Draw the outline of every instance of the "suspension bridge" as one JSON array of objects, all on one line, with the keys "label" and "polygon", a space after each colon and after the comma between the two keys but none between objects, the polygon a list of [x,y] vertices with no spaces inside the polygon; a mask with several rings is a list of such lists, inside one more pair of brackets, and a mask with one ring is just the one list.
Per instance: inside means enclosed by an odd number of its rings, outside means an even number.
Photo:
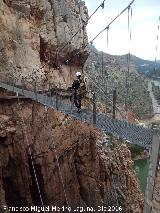
[{"label": "suspension bridge", "polygon": [[[103,113],[96,112],[96,98],[94,101],[92,98],[93,107],[93,111],[84,108],[80,114],[75,111],[71,102],[69,105],[65,100],[56,95],[48,96],[44,94],[39,94],[36,92],[31,91],[21,88],[16,87],[15,85],[11,85],[4,83],[0,82],[0,87],[10,92],[14,92],[15,93],[23,97],[28,98],[41,104],[48,108],[53,108],[73,118],[82,121],[80,122],[85,122],[96,125],[98,128],[103,130],[106,134],[110,133],[116,137],[124,139],[129,141],[130,143],[137,144],[151,150],[150,168],[146,193],[146,200],[145,204],[144,213],[150,213],[149,208],[151,209],[152,203],[152,196],[155,190],[154,184],[157,170],[157,164],[160,160],[158,156],[159,156],[160,142],[158,132],[155,133],[153,130],[132,124],[124,120],[113,119],[107,116]],[[36,172],[34,166],[33,157],[31,158],[32,164],[34,171],[35,176],[42,206],[44,206]],[[63,188],[65,195],[65,199],[68,200],[66,193],[62,175],[58,159],[58,157],[56,157],[60,175]],[[31,156],[32,157],[31,150],[29,150]],[[113,182],[114,184],[114,177],[112,177]],[[114,191],[116,195],[116,190],[114,190]],[[22,97],[19,96],[17,98]],[[25,140],[28,141],[28,139]],[[56,90],[55,93],[56,94]]]},{"label": "suspension bridge", "polygon": [[[17,87],[13,86],[0,82],[0,87],[5,89],[11,92],[14,92],[24,96],[40,103],[44,105],[45,106],[57,109],[65,114],[70,116],[81,121],[86,122],[90,124],[94,124],[99,128],[103,129],[106,133],[110,133],[120,138],[127,140],[132,143],[148,148],[150,148],[152,141],[153,134],[152,130],[143,127],[128,123],[127,121],[114,119],[111,118],[102,113],[94,112],[87,110],[89,109],[84,109],[81,113],[77,113],[73,108],[72,102],[71,104],[66,104],[64,100],[60,98],[58,101],[58,96],[55,96],[49,97],[46,95],[40,94],[27,90],[21,89]],[[97,103],[93,103],[93,108],[94,106]]]},{"label": "suspension bridge", "polygon": [[[96,110],[96,96],[93,96],[92,101],[92,109],[83,108],[81,113],[77,113],[74,109],[72,103],[68,103],[57,95],[49,96],[45,94],[40,94],[35,91],[32,91],[21,88],[13,84],[13,85],[0,81],[0,87],[8,91],[13,92],[26,98],[28,98],[41,104],[48,108],[53,108],[69,116],[82,122],[86,122],[94,125],[103,130],[107,134],[111,134],[116,137],[126,140],[130,143],[137,144],[151,150],[150,168],[146,193],[146,198],[145,202],[144,213],[150,213],[152,205],[153,194],[155,190],[155,180],[158,169],[158,164],[160,161],[160,156],[159,151],[160,147],[159,132],[157,131],[132,124],[124,120],[113,119],[105,114],[101,113]],[[128,9],[128,20],[132,17],[132,13],[131,6],[134,0],[120,13],[101,31],[90,41],[91,45],[95,39],[102,33],[107,29],[107,47],[108,45],[108,31],[111,24],[124,12]],[[128,80],[130,64],[130,52],[129,50],[128,59],[128,68],[126,78],[126,112],[128,109],[127,101],[128,97]],[[66,202],[68,207],[69,205],[63,179],[57,155],[56,154],[56,158],[59,170],[61,182],[63,187]],[[32,164],[35,176],[37,186],[42,206],[44,206],[38,181],[36,173],[34,166],[33,159],[31,158]],[[61,52],[67,46],[68,46],[70,42],[87,23],[84,24],[72,37],[60,50]],[[66,60],[66,64],[69,64],[72,60],[72,59],[80,54],[80,51],[78,51],[70,58]],[[102,3],[89,18],[88,21],[100,7],[104,8],[104,0]],[[131,41],[131,32],[130,27],[128,21],[128,25],[129,37]],[[56,59],[57,61],[59,52],[57,49],[57,57]],[[88,44],[87,44],[82,48],[86,48]],[[29,151],[32,158],[31,149]],[[57,94],[56,89],[53,93]],[[116,189],[114,189],[115,193],[116,195]],[[25,133],[25,134],[27,138],[27,133]],[[114,186],[114,179],[113,184]],[[157,52],[157,46],[156,49]]]}]

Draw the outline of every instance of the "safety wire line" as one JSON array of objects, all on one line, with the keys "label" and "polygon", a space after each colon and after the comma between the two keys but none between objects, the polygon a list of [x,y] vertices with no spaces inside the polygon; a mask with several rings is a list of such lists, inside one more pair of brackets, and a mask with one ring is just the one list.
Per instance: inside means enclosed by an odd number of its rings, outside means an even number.
[{"label": "safety wire line", "polygon": [[107,50],[109,46],[109,25],[106,29],[107,33]]},{"label": "safety wire line", "polygon": [[130,24],[132,20],[132,9],[130,5],[128,8],[128,27],[129,41],[128,39],[129,43],[128,41],[129,46],[127,58],[127,66],[126,81],[126,92],[125,103],[126,119],[128,119],[128,106],[129,90],[129,76],[130,72],[131,60],[131,52],[130,54],[131,50],[130,51],[131,46],[130,48],[132,37],[131,28],[131,24]]},{"label": "safety wire line", "polygon": [[[34,162],[30,146],[29,141],[27,135],[27,131],[25,125],[23,117],[22,119],[21,117],[24,133],[28,148],[29,153],[31,160],[32,167],[36,183],[40,199],[42,206],[43,208],[44,206],[44,201],[43,203],[42,194],[40,188],[39,181],[38,183],[38,178],[34,164]],[[58,156],[55,144],[54,143],[53,141],[53,146],[55,154],[58,167],[60,177],[61,181],[64,194],[66,202],[68,209],[69,213],[70,212],[69,208],[70,208],[66,192],[63,178],[59,163]],[[47,115],[47,119],[47,120],[49,124],[49,120]],[[51,130],[50,132],[50,139],[51,137]],[[47,114],[48,114],[48,108],[47,110]],[[45,208],[44,207],[44,212],[45,212]],[[24,95],[25,97],[25,94]]]},{"label": "safety wire line", "polygon": [[[34,165],[33,158],[31,150],[28,139],[27,134],[26,128],[25,127],[23,118],[22,117],[22,122],[24,126],[24,130],[26,132],[24,132],[25,134],[28,147],[29,153],[31,160],[33,170],[35,178],[38,191],[40,198],[41,203],[44,208],[44,203],[42,198],[42,194],[40,188],[40,187],[37,176],[36,170]],[[58,167],[60,177],[63,189],[66,202],[68,207],[68,212],[69,210],[69,204],[65,188],[62,174],[60,167],[59,160],[58,161],[58,156],[56,148],[54,142],[53,143],[52,142],[55,154]],[[49,123],[48,115],[47,117],[46,115],[47,119],[48,123]],[[47,108],[47,112],[48,114],[48,110]]]},{"label": "safety wire line", "polygon": [[59,172],[59,174],[62,186],[64,195],[65,197],[66,202],[68,209],[68,210],[70,213],[69,208],[70,208],[68,200],[66,191],[64,183],[63,177],[60,166],[57,152],[56,147],[54,142],[52,141],[54,151],[56,159]]},{"label": "safety wire line", "polygon": [[104,8],[104,4],[106,0],[104,0],[96,9],[89,17],[87,20],[86,22],[85,20],[85,22],[77,31],[70,39],[59,51],[60,53],[69,43],[70,45],[70,43],[72,40],[78,33],[88,22],[92,17],[98,10],[101,6],[102,10]]},{"label": "safety wire line", "polygon": [[[106,93],[103,89],[104,86],[99,82],[98,83],[95,79],[94,80],[88,72],[87,75],[92,81],[93,82],[96,84],[98,89],[100,88],[101,92],[105,95],[105,93]],[[112,102],[110,98],[107,98],[111,101],[109,102]],[[97,97],[101,97],[103,96],[99,96]],[[98,85],[99,85],[99,86],[98,87]],[[110,86],[110,88],[111,88],[111,87]]]},{"label": "safety wire line", "polygon": [[[104,94],[105,94],[105,91],[97,85],[89,75],[87,75],[92,81],[92,82],[99,90],[100,91]],[[119,112],[123,119],[124,116],[120,109],[116,106],[117,111]],[[108,100],[112,103],[112,101],[108,96]]]},{"label": "safety wire line", "polygon": [[[106,109],[106,115],[107,113],[107,109],[108,101],[107,103],[109,93],[108,95],[108,81],[109,83],[108,78],[108,69],[106,74],[105,72],[105,75],[107,75],[107,79],[104,80],[106,80],[105,83],[106,84],[105,87],[105,97],[106,101],[105,99]],[[107,35],[107,51],[109,47],[109,25],[106,29]]]},{"label": "safety wire line", "polygon": [[[133,1],[124,9],[111,21],[108,25],[95,36],[91,41],[86,44],[83,48],[84,49],[89,45],[87,44],[92,44],[94,40],[98,37],[99,37],[99,35],[103,33],[106,29],[109,29],[110,25],[120,16],[132,5],[135,0],[131,0]],[[80,52],[82,50],[79,51],[73,55],[70,59],[66,60],[66,63],[69,63],[73,57],[77,56]]]},{"label": "safety wire line", "polygon": [[94,41],[98,36],[106,30],[109,29],[110,25],[120,16],[130,7],[135,0],[133,0],[129,5],[116,16],[108,25],[95,36],[90,42],[90,43]]},{"label": "safety wire line", "polygon": [[[70,212],[71,211],[69,211],[70,207],[66,191],[65,187],[64,180],[60,166],[59,159],[58,158],[58,154],[55,143],[54,142],[52,136],[52,131],[50,128],[50,137],[49,138],[51,139],[55,155],[57,163],[59,174],[61,182],[64,195],[68,209],[66,209]],[[50,121],[49,123],[48,112],[48,108],[47,111],[47,122],[49,125]]]},{"label": "safety wire line", "polygon": [[[100,90],[100,92],[102,92],[105,95],[105,91],[102,89],[104,87],[100,84],[100,82],[97,82],[95,79],[92,78],[89,73],[87,73],[87,76],[91,80],[93,81],[91,83],[93,83],[94,85],[96,85],[97,88]],[[98,95],[98,98],[102,98],[102,96]],[[98,86],[98,85],[100,85]],[[99,86],[100,86],[100,87]]]},{"label": "safety wire line", "polygon": [[[121,134],[122,138],[127,138],[128,136],[125,134],[125,137],[123,131],[122,134]],[[107,125],[106,127],[108,127],[108,124],[106,122],[105,125]],[[100,114],[97,115],[99,116],[99,119],[101,116]],[[116,134],[117,135],[117,133],[114,132],[113,134]],[[145,144],[143,143],[145,145],[148,144],[147,142]],[[125,126],[129,124],[125,124]],[[134,137],[131,137],[131,139]],[[145,140],[147,139],[148,140],[148,137]],[[112,122],[113,124],[115,123]],[[43,102],[42,104],[44,104]],[[78,119],[80,119],[78,118]],[[10,90],[10,89],[9,89]],[[28,96],[27,97],[28,97]],[[40,101],[41,102],[41,101]],[[76,117],[77,118],[77,117]],[[133,127],[134,128],[134,127]],[[119,134],[119,133],[118,133]]]},{"label": "safety wire line", "polygon": [[[27,131],[25,125],[24,120],[25,119],[21,118],[22,122],[22,131],[24,131],[24,134],[27,144],[30,157],[33,171],[37,187],[39,196],[40,197],[40,201],[43,208],[44,206],[44,204],[41,191],[39,183],[37,174],[34,164],[34,162],[30,146],[29,141],[27,135]],[[46,212],[45,209],[44,207],[44,212]]]},{"label": "safety wire line", "polygon": [[158,50],[159,36],[160,22],[160,15],[159,17],[159,22],[157,30],[156,43],[155,57],[155,65],[154,70],[156,73],[157,63],[157,54]]}]

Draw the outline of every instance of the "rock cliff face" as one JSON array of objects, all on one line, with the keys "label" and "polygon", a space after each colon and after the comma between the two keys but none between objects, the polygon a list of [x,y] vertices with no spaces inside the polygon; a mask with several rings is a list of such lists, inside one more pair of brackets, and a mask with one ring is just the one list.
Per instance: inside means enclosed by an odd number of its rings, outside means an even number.
[{"label": "rock cliff face", "polygon": [[[80,30],[74,38],[70,41],[71,38],[84,23],[86,23],[88,16],[88,12],[83,1],[79,0],[34,0],[30,1],[26,0],[1,0],[0,3],[0,79],[6,81],[25,86],[32,87],[31,84],[33,85],[33,80],[37,82],[39,89],[45,88],[48,82],[57,84],[61,83],[64,88],[69,86],[74,74],[76,70],[79,70],[84,63],[88,55],[88,50],[82,48],[87,42],[87,35],[85,26]],[[80,51],[77,56],[73,57],[78,51]],[[71,58],[68,63],[65,61]]]},{"label": "rock cliff face", "polygon": [[[59,206],[68,205],[74,208],[78,206],[82,208],[93,207],[98,213],[97,206],[104,206],[108,209],[116,207],[116,209],[120,208],[120,212],[129,213],[141,213],[143,206],[143,197],[140,191],[137,180],[132,168],[133,164],[129,150],[124,146],[115,144],[115,147],[109,147],[105,148],[101,145],[102,135],[98,130],[86,124],[82,124],[53,110],[49,109],[47,114],[43,107],[37,104],[25,100],[18,103],[14,100],[9,102],[4,100],[0,105],[0,199],[0,206],[23,206],[40,205],[41,202],[34,171],[36,174],[43,202],[45,206]],[[102,209],[98,212],[104,212]]]},{"label": "rock cliff face", "polygon": [[[134,172],[132,168],[132,164],[130,153],[125,146],[114,144],[114,147],[109,147],[105,148],[101,144],[103,138],[102,133],[93,127],[86,124],[83,124],[51,109],[47,109],[38,104],[26,99],[5,98],[4,89],[0,94],[0,112],[0,213],[4,208],[13,207],[20,207],[41,206],[41,205],[53,207],[71,206],[73,208],[81,207],[77,212],[83,212],[82,208],[92,207],[97,212],[102,212],[110,210],[117,213],[119,207],[119,212],[130,213],[141,213],[143,206],[143,198]],[[37,89],[46,89],[50,82],[58,86],[60,82],[65,89],[69,86],[76,70],[81,68],[87,58],[88,50],[81,48],[87,44],[87,38],[85,26],[70,42],[71,38],[83,24],[87,22],[88,14],[84,2],[79,0],[0,0],[0,80],[33,89],[36,82]],[[73,56],[79,50],[79,54],[67,63],[65,61]],[[17,212],[26,212],[19,208]],[[65,212],[58,209],[54,212]],[[11,209],[4,211],[11,212]],[[53,212],[51,208],[49,212]]]}]

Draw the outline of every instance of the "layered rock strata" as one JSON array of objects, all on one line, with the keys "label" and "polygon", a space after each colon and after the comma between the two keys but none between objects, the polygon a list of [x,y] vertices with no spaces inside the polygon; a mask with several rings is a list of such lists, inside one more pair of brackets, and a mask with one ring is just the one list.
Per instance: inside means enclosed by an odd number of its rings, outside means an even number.
[{"label": "layered rock strata", "polygon": [[[1,0],[0,3],[0,79],[6,82],[12,83],[30,88],[31,89],[35,83],[38,90],[46,88],[49,82],[57,85],[61,84],[61,87],[66,88],[70,85],[76,70],[80,70],[88,56],[88,49],[83,47],[87,44],[86,26],[88,17],[88,11],[83,1],[75,0],[34,0],[30,1],[26,0]],[[72,40],[71,39],[80,27],[83,27]],[[78,51],[80,54],[75,55]]]},{"label": "layered rock strata", "polygon": [[[16,100],[8,101],[3,100],[3,104],[0,104],[0,157],[1,161],[0,166],[0,206],[28,206],[35,205],[40,206],[41,202],[39,192],[37,188],[37,180],[38,182],[43,202],[45,206],[57,206],[61,207],[67,204],[73,208],[81,207],[83,208],[92,207],[98,212],[105,212],[100,208],[104,207],[108,209],[120,208],[120,212],[129,213],[141,213],[143,208],[143,196],[140,191],[138,182],[135,174],[133,170],[133,164],[130,153],[126,146],[114,144],[114,146],[103,147],[101,144],[102,140],[102,133],[98,130],[86,124],[82,124],[62,114],[50,109],[47,110],[38,104],[25,100],[18,103]],[[34,172],[36,172],[37,177],[36,181]]]}]

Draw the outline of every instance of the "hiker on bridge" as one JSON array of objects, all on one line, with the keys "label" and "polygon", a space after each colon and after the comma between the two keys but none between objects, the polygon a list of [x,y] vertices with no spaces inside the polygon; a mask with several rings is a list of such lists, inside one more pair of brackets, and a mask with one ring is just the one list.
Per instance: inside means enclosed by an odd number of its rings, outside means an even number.
[{"label": "hiker on bridge", "polygon": [[82,112],[81,111],[81,102],[82,98],[86,95],[86,86],[84,80],[82,80],[81,75],[81,73],[80,72],[76,72],[76,80],[73,81],[72,88],[72,95],[74,102],[74,103],[78,110],[78,113]]}]

